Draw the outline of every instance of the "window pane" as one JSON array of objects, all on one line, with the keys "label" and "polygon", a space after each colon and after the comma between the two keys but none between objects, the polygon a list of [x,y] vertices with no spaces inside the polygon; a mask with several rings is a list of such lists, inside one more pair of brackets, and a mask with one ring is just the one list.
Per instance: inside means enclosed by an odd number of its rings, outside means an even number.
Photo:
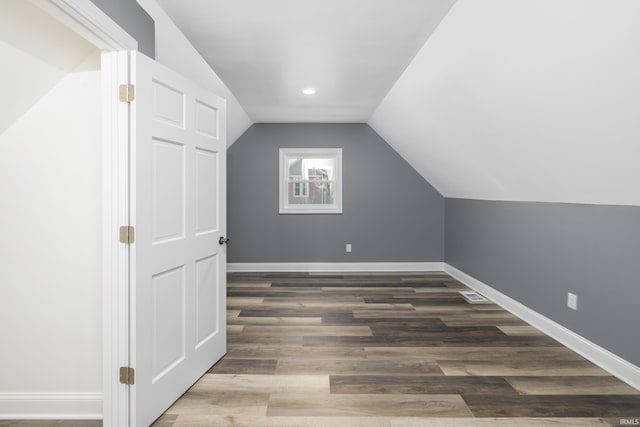
[{"label": "window pane", "polygon": [[311,158],[289,157],[287,159],[287,172],[288,174],[287,181],[312,180],[333,180],[336,163],[335,159],[329,158]]},{"label": "window pane", "polygon": [[279,214],[305,214],[320,213],[325,214],[342,213],[342,170],[342,148],[328,148],[324,149],[312,148],[280,148],[280,168],[279,177],[280,181]]},{"label": "window pane", "polygon": [[316,206],[331,205],[334,203],[334,183],[329,181],[318,181],[307,180],[299,182],[290,182],[288,185],[289,189],[288,194],[288,205],[314,205]]},{"label": "window pane", "polygon": [[288,181],[295,181],[303,179],[302,166],[302,158],[288,158],[287,161]]}]

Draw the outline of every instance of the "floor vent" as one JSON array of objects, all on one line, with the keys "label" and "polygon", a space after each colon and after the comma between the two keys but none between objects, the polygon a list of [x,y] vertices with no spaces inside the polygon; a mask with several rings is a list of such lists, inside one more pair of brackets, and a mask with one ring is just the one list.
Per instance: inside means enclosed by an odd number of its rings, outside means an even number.
[{"label": "floor vent", "polygon": [[474,291],[460,291],[460,293],[468,302],[473,304],[476,303],[489,303],[490,301],[486,298],[480,294]]}]

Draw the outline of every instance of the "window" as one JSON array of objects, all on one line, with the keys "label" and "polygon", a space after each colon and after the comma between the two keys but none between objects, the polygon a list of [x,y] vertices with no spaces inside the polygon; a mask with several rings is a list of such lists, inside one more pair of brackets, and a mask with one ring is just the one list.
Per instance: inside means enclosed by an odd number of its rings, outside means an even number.
[{"label": "window", "polygon": [[296,197],[308,197],[308,183],[302,182],[297,182],[293,184],[293,196]]},{"label": "window", "polygon": [[320,213],[335,214],[342,214],[342,184],[341,179],[342,149],[282,149],[280,151],[280,204],[279,213],[284,214],[316,214]]}]

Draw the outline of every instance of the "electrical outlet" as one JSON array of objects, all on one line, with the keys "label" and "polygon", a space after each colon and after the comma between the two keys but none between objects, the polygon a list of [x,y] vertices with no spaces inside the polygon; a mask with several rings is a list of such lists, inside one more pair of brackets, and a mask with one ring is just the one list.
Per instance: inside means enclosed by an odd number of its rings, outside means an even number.
[{"label": "electrical outlet", "polygon": [[572,309],[575,310],[577,310],[577,295],[572,293],[568,293],[567,302],[567,306]]},{"label": "electrical outlet", "polygon": [[346,249],[345,249],[347,253],[353,252],[352,251],[352,244],[348,243],[346,245]]}]

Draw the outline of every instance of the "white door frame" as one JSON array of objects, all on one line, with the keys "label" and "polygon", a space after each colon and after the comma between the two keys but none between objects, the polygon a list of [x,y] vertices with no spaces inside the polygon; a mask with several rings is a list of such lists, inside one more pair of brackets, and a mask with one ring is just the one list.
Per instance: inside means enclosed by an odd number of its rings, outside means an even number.
[{"label": "white door frame", "polygon": [[118,85],[129,82],[128,67],[128,51],[137,50],[138,42],[89,0],[33,0],[31,1],[105,52],[118,52],[112,55],[103,55],[101,70],[102,93],[102,222],[103,226],[102,237],[102,283],[103,387],[103,423],[105,427],[129,425],[129,387],[119,383],[118,370],[120,366],[127,366],[129,359],[129,320],[128,316],[129,270],[128,246],[119,242],[118,233],[119,226],[129,224],[129,175],[128,171],[129,131],[129,105],[118,101]]}]

